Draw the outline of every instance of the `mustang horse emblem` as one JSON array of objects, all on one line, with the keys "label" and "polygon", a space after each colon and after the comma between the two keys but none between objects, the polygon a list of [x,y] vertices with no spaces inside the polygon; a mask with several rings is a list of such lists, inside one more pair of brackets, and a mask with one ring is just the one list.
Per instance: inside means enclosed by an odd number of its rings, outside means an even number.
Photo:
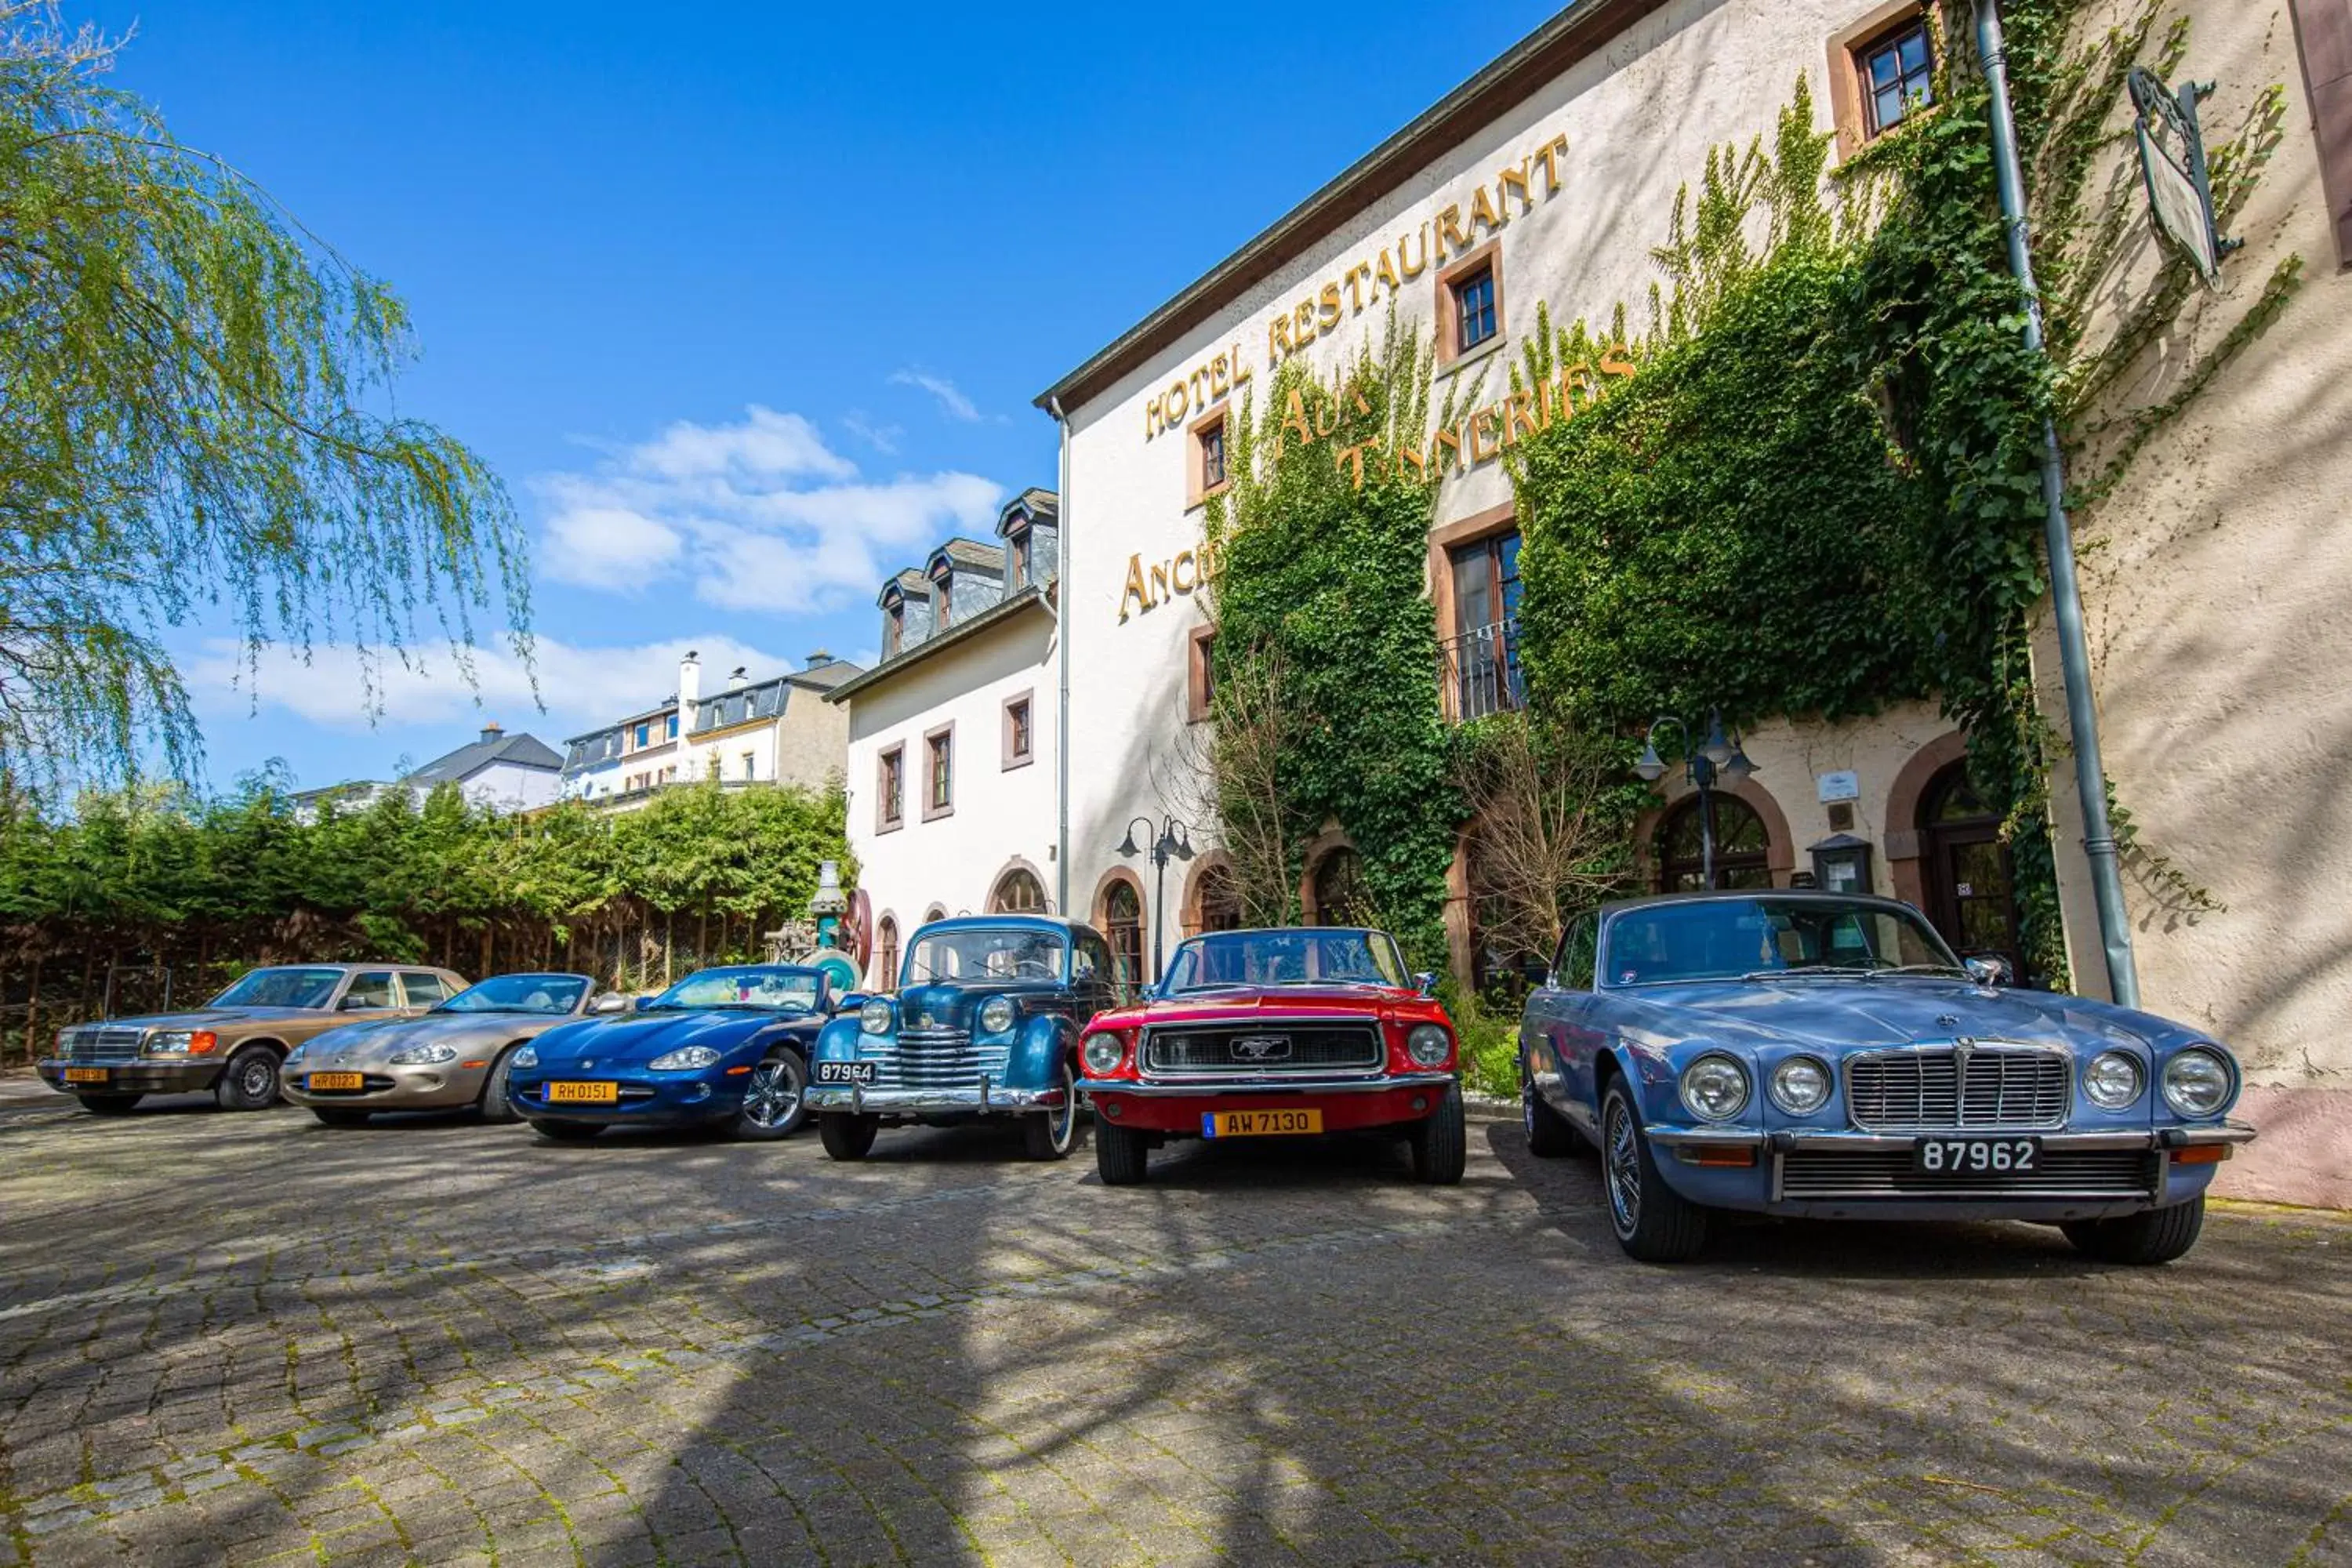
[{"label": "mustang horse emblem", "polygon": [[1232,1054],[1238,1059],[1250,1062],[1263,1062],[1289,1058],[1293,1044],[1287,1036],[1253,1036],[1236,1038],[1231,1045]]}]

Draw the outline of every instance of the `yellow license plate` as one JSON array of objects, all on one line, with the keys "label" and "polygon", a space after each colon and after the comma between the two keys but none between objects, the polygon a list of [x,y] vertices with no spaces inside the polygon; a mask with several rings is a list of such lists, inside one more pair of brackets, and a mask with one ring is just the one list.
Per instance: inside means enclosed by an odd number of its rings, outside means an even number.
[{"label": "yellow license plate", "polygon": [[1211,1138],[1263,1135],[1313,1134],[1323,1131],[1320,1110],[1314,1109],[1243,1110],[1203,1113],[1203,1135]]},{"label": "yellow license plate", "polygon": [[613,1082],[550,1082],[547,1087],[547,1100],[551,1103],[614,1104],[617,1102],[617,1084]]},{"label": "yellow license plate", "polygon": [[315,1072],[308,1076],[308,1088],[312,1091],[361,1090],[364,1086],[363,1075],[357,1072]]},{"label": "yellow license plate", "polygon": [[65,1070],[64,1079],[68,1083],[83,1083],[102,1084],[110,1081],[110,1070],[102,1068],[69,1068]]}]

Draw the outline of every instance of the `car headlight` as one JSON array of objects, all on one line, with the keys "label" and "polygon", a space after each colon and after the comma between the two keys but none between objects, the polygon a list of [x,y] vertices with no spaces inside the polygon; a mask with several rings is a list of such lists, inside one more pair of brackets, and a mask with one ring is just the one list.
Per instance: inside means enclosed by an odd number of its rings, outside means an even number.
[{"label": "car headlight", "polygon": [[1696,1058],[1683,1070],[1679,1085],[1681,1100],[1693,1115],[1706,1121],[1724,1121],[1736,1116],[1748,1105],[1750,1090],[1748,1072],[1736,1059],[1718,1053],[1710,1053]]},{"label": "car headlight", "polygon": [[879,1036],[889,1033],[893,1025],[894,1010],[891,1004],[885,998],[869,998],[862,1006],[859,1015],[860,1027],[864,1033]]},{"label": "car headlight", "polygon": [[532,1046],[525,1045],[517,1049],[509,1059],[509,1068],[525,1068],[538,1067],[540,1059],[538,1054]]},{"label": "car headlight", "polygon": [[720,1053],[709,1047],[696,1045],[685,1047],[660,1056],[648,1064],[649,1070],[658,1071],[690,1070],[703,1068],[714,1065],[720,1059]]},{"label": "car headlight", "polygon": [[1114,1034],[1102,1033],[1087,1036],[1081,1048],[1082,1060],[1089,1072],[1098,1076],[1109,1074],[1120,1067],[1125,1056],[1125,1047],[1119,1037]]},{"label": "car headlight", "polygon": [[1452,1037],[1443,1026],[1432,1023],[1414,1026],[1407,1037],[1407,1052],[1412,1062],[1423,1067],[1436,1067],[1445,1060],[1452,1048]]},{"label": "car headlight", "polygon": [[440,1064],[456,1060],[459,1053],[452,1046],[436,1043],[406,1047],[391,1055],[387,1059],[389,1066],[414,1066]]},{"label": "car headlight", "polygon": [[1794,1057],[1782,1061],[1773,1070],[1768,1081],[1768,1094],[1781,1110],[1794,1116],[1808,1116],[1820,1110],[1829,1100],[1833,1083],[1830,1070],[1825,1064],[1811,1057]]},{"label": "car headlight", "polygon": [[176,1055],[189,1053],[194,1037],[192,1031],[160,1031],[147,1036],[142,1048],[144,1054],[162,1055]]},{"label": "car headlight", "polygon": [[979,1010],[978,1019],[982,1031],[988,1034],[1001,1034],[1012,1028],[1015,1018],[1015,1010],[1011,999],[1002,996],[993,996],[984,1002]]},{"label": "car headlight", "polygon": [[2233,1085],[2233,1075],[2228,1063],[2213,1051],[2193,1047],[2174,1057],[2164,1068],[2161,1079],[2164,1097],[2174,1110],[2185,1118],[2205,1118],[2219,1114],[2228,1104]]},{"label": "car headlight", "polygon": [[2106,1051],[2095,1058],[2085,1069],[2083,1078],[2084,1093],[2098,1107],[2114,1111],[2126,1109],[2139,1099],[2142,1089],[2141,1071],[2135,1058],[2120,1051]]}]

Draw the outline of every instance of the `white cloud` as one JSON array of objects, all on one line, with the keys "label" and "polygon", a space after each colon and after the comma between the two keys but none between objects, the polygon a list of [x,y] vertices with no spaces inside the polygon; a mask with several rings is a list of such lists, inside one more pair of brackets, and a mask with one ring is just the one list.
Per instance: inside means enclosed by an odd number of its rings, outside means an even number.
[{"label": "white cloud", "polygon": [[918,369],[909,368],[898,371],[889,379],[892,384],[914,386],[929,393],[939,401],[943,411],[952,418],[963,423],[979,423],[982,416],[971,401],[949,378]]},{"label": "white cloud", "polygon": [[878,425],[862,411],[853,410],[842,417],[843,426],[877,451],[887,456],[896,456],[899,449],[899,443],[905,433],[904,428],[897,424]]},{"label": "white cloud", "polygon": [[887,479],[862,478],[855,463],[831,450],[806,419],[752,405],[740,422],[719,426],[672,425],[653,440],[614,451],[589,471],[541,475],[531,485],[548,509],[539,566],[549,578],[617,594],[684,580],[704,603],[732,610],[794,616],[869,599],[886,574],[950,533],[986,534],[1004,492],[995,482],[967,473],[901,474]]}]

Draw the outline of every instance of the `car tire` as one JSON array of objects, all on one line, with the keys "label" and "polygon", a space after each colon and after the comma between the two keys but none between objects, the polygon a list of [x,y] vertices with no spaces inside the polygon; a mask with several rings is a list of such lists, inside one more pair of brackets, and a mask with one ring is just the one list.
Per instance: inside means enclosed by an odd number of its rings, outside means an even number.
[{"label": "car tire", "polygon": [[1465,1110],[1459,1083],[1448,1083],[1435,1112],[1415,1125],[1409,1137],[1414,1178],[1423,1184],[1448,1185],[1459,1184],[1466,1168],[1467,1142]]},{"label": "car tire", "polygon": [[730,1128],[738,1141],[778,1141],[799,1130],[808,1116],[805,1101],[806,1069],[801,1056],[793,1048],[779,1046],[755,1064],[746,1084],[743,1102]]},{"label": "car tire", "polygon": [[1103,1120],[1098,1115],[1093,1135],[1098,1173],[1104,1186],[1140,1184],[1147,1181],[1150,1146],[1145,1133]]},{"label": "car tire", "polygon": [[517,1047],[510,1046],[499,1054],[488,1069],[477,1106],[478,1116],[485,1122],[496,1124],[511,1124],[522,1119],[513,1106],[508,1089],[511,1059]]},{"label": "car tire", "polygon": [[1545,1100],[1535,1087],[1524,1055],[1520,1061],[1523,1130],[1529,1152],[1538,1158],[1555,1159],[1575,1154],[1580,1141],[1571,1124]]},{"label": "car tire", "polygon": [[596,1137],[604,1130],[601,1123],[549,1121],[532,1121],[530,1124],[539,1136],[553,1142],[585,1142]]},{"label": "car tire", "polygon": [[2061,1228],[2067,1238],[2080,1252],[2102,1261],[2140,1267],[2166,1264],[2183,1257],[2193,1247],[2200,1234],[2205,1205],[2203,1194],[2187,1202],[2116,1218],[2066,1222]]},{"label": "car tire", "polygon": [[279,1065],[278,1057],[265,1046],[249,1046],[232,1055],[214,1089],[216,1103],[222,1110],[241,1111],[264,1110],[278,1100]]},{"label": "car tire", "polygon": [[372,1113],[367,1110],[345,1108],[312,1107],[312,1113],[319,1121],[330,1127],[345,1129],[361,1128],[371,1124]]},{"label": "car tire", "polygon": [[855,1162],[864,1159],[872,1148],[879,1129],[879,1118],[874,1115],[845,1112],[824,1112],[817,1117],[820,1140],[826,1155],[837,1162]]},{"label": "car tire", "polygon": [[75,1096],[83,1108],[93,1114],[104,1116],[118,1116],[129,1113],[142,1100],[144,1095],[135,1094],[81,1094]]},{"label": "car tire", "polygon": [[1654,1263],[1685,1262],[1696,1257],[1705,1247],[1708,1228],[1708,1211],[1675,1193],[1662,1179],[1627,1087],[1622,1079],[1612,1081],[1603,1100],[1601,1158],[1605,1199],[1612,1228],[1625,1253],[1638,1260]]},{"label": "car tire", "polygon": [[1059,1110],[1024,1115],[1021,1120],[1024,1151],[1028,1159],[1038,1162],[1053,1162],[1066,1158],[1075,1144],[1077,1122],[1077,1095],[1075,1074],[1067,1062],[1064,1063],[1059,1075],[1065,1103]]}]

